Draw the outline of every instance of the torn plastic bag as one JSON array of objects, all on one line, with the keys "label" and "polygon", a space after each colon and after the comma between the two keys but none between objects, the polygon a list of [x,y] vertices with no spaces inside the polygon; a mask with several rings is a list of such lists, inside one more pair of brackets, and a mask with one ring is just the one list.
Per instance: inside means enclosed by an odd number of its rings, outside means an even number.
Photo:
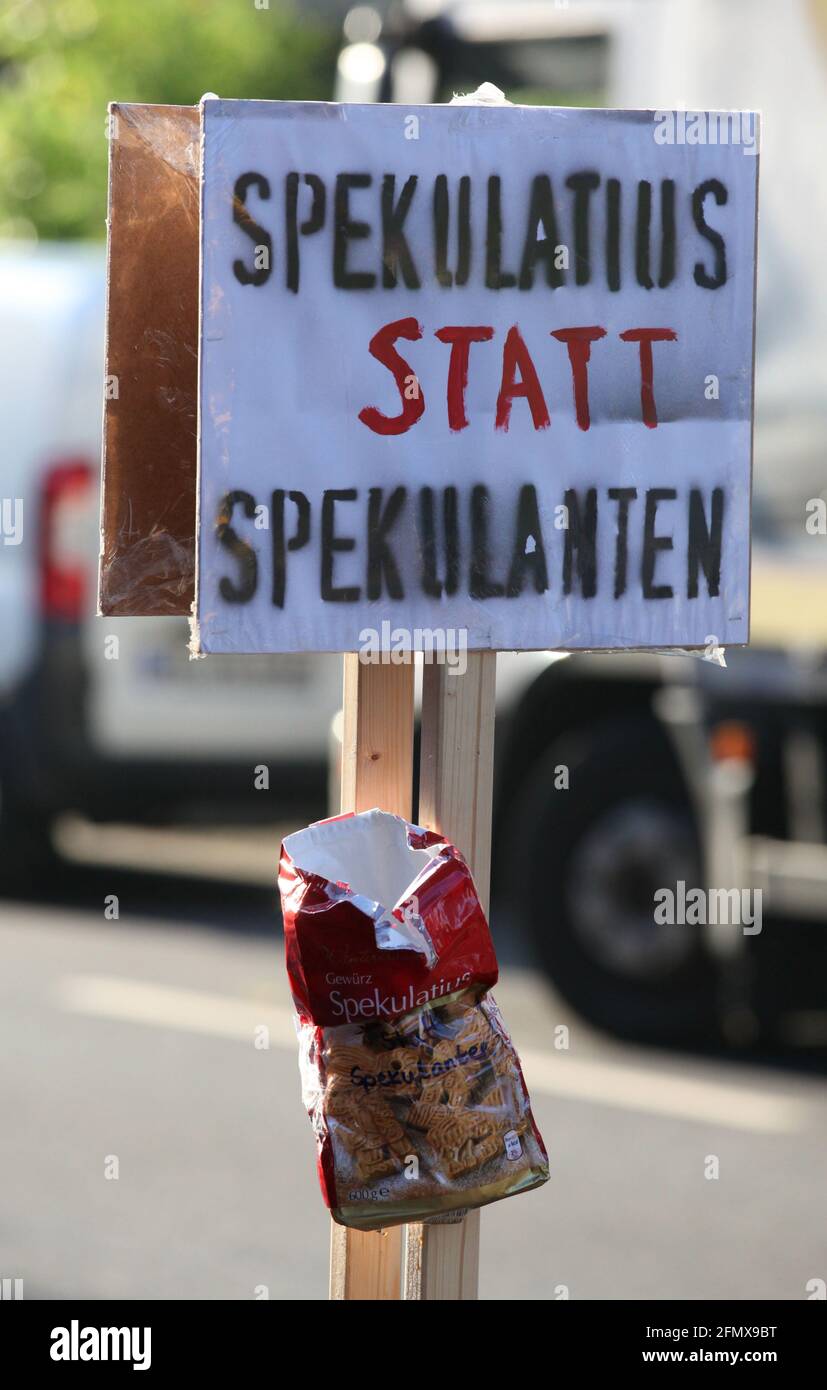
[{"label": "torn plastic bag", "polygon": [[324,1200],[339,1223],[365,1229],[421,1220],[459,1209],[480,1206],[540,1185],[548,1179],[548,1158],[534,1120],[519,1061],[490,991],[499,973],[487,922],[466,863],[456,848],[438,835],[379,810],[319,822],[286,838],[281,849],[279,884],[283,909],[288,973],[297,1014],[303,1094],[317,1140],[319,1174]]}]

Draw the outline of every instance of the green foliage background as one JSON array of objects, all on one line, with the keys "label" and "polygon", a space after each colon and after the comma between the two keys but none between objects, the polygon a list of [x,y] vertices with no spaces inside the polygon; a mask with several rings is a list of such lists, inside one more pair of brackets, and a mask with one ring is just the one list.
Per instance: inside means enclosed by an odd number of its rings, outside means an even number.
[{"label": "green foliage background", "polygon": [[227,97],[330,99],[338,33],[276,0],[258,9],[255,0],[0,0],[0,236],[33,236],[44,238],[102,238],[105,233],[107,145],[105,131],[107,103],[111,100],[195,105],[206,90]]}]

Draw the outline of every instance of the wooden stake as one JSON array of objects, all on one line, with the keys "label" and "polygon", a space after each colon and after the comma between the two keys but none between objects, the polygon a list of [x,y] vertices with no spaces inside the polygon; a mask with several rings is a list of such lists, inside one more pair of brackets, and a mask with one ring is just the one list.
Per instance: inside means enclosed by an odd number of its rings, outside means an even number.
[{"label": "wooden stake", "polygon": [[[344,686],[341,789],[341,811],[366,811],[376,806],[411,820],[412,805],[414,694],[414,665],[368,665],[360,662],[357,654],[344,655]],[[360,1232],[331,1222],[330,1298],[336,1300],[394,1300],[400,1298],[402,1227],[379,1232]]]},{"label": "wooden stake", "polygon": [[[441,832],[466,855],[483,908],[488,911],[490,870],[496,666],[496,652],[468,653],[468,669],[463,676],[452,675],[444,664],[424,666],[418,823]],[[479,1211],[473,1211],[459,1222],[410,1225],[406,1230],[402,1297],[407,1300],[465,1300],[477,1298],[479,1251]]]}]

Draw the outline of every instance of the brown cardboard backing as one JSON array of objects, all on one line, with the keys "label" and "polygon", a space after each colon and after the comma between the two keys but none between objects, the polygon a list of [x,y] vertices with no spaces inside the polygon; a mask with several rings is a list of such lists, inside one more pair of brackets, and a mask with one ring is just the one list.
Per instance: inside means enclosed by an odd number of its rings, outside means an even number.
[{"label": "brown cardboard backing", "polygon": [[99,589],[100,613],[121,616],[188,615],[193,600],[195,559],[200,134],[198,108],[113,104],[110,108],[110,156],[107,279],[107,332]]}]

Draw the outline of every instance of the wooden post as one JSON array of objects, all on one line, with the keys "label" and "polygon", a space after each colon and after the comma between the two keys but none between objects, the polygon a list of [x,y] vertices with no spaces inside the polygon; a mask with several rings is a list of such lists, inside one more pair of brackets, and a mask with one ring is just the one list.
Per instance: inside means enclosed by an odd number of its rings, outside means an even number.
[{"label": "wooden post", "polygon": [[[341,810],[366,811],[376,806],[410,820],[412,812],[414,693],[414,665],[367,665],[355,653],[344,656]],[[331,1224],[330,1297],[335,1300],[392,1300],[400,1298],[402,1250],[402,1227],[376,1232],[363,1232]]]},{"label": "wooden post", "polygon": [[[490,875],[496,659],[496,652],[468,653],[468,669],[463,676],[452,675],[445,665],[424,666],[418,823],[443,833],[467,858],[483,908],[488,911]],[[457,1222],[417,1223],[406,1228],[402,1298],[409,1300],[465,1300],[477,1298],[479,1251],[479,1211],[473,1211]]]}]

